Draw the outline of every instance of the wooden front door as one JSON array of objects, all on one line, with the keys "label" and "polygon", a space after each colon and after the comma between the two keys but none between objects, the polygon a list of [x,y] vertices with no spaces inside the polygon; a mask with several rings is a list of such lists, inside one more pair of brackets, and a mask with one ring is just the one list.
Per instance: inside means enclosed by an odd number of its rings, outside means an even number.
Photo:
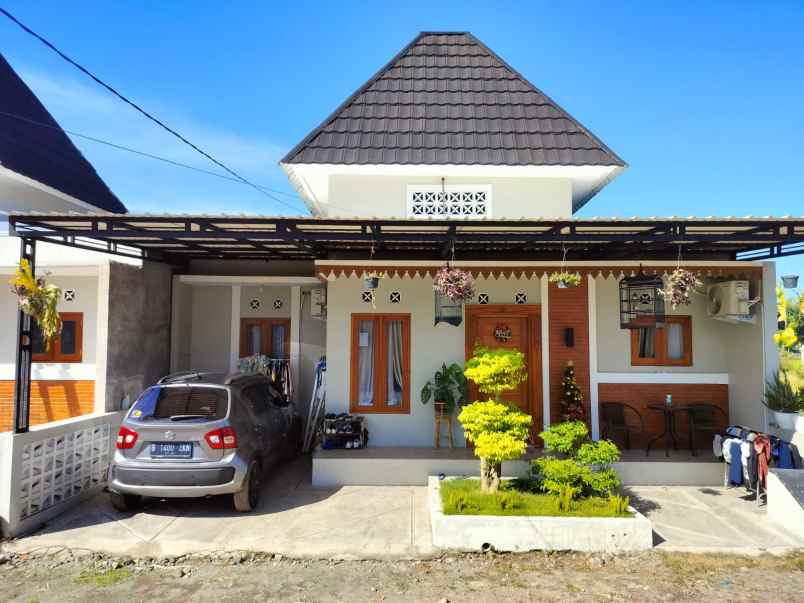
[{"label": "wooden front door", "polygon": [[[466,351],[466,358],[471,357],[474,347],[479,345],[491,348],[517,349],[525,354],[528,377],[517,389],[503,394],[501,399],[515,405],[533,417],[533,434],[539,433],[543,427],[541,349],[541,336],[540,305],[477,305],[467,306]],[[474,385],[470,381],[470,400],[484,399],[484,395],[479,393]]]},{"label": "wooden front door", "polygon": [[290,345],[290,319],[264,318],[241,318],[240,339],[240,357],[249,356],[259,354],[279,359],[287,359],[290,355],[289,349]]}]

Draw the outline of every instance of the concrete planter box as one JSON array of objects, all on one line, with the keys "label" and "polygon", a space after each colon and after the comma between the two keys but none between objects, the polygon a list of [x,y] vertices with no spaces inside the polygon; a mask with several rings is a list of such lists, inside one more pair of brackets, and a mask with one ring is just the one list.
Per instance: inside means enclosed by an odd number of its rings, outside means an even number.
[{"label": "concrete planter box", "polygon": [[467,551],[481,551],[490,547],[500,551],[567,550],[598,552],[614,552],[647,550],[653,547],[652,525],[646,517],[632,508],[633,518],[598,518],[531,516],[443,515],[440,493],[440,480],[435,476],[430,476],[428,483],[432,535],[434,547]]}]

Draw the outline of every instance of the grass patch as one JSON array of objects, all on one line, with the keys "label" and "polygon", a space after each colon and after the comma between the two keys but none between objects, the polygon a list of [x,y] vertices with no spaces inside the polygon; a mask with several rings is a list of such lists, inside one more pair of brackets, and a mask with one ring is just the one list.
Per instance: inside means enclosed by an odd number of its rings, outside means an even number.
[{"label": "grass patch", "polygon": [[88,585],[98,587],[107,587],[115,584],[132,576],[133,572],[126,568],[119,568],[106,571],[93,571],[83,572],[78,576],[73,579],[76,584]]},{"label": "grass patch", "polygon": [[780,351],[780,368],[787,372],[788,379],[793,387],[800,390],[804,387],[804,368],[802,365],[800,355],[785,351]]},{"label": "grass patch", "polygon": [[479,480],[469,479],[442,480],[440,487],[444,515],[490,515],[513,516],[560,516],[583,517],[632,517],[631,513],[618,511],[606,498],[587,498],[574,501],[568,511],[559,510],[558,498],[554,495],[529,492],[521,487],[520,482],[513,480],[503,481],[497,494],[481,494]]}]

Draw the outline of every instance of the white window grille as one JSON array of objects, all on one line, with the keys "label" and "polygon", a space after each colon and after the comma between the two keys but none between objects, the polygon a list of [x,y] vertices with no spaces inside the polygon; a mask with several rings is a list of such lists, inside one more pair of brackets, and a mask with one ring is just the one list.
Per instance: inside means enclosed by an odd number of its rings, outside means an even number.
[{"label": "white window grille", "polygon": [[440,219],[449,218],[472,219],[485,219],[491,217],[491,187],[487,185],[448,185],[444,187],[440,185],[430,186],[408,186],[408,192],[407,209],[409,218],[431,218]]}]

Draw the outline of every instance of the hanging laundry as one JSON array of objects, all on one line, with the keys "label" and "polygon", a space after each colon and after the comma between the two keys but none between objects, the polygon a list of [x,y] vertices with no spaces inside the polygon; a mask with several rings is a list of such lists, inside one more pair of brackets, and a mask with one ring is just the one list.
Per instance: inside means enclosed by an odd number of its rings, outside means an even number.
[{"label": "hanging laundry", "polygon": [[758,470],[758,481],[760,486],[764,489],[766,489],[767,477],[771,455],[771,442],[767,435],[760,435],[754,440],[753,445],[757,454]]}]

